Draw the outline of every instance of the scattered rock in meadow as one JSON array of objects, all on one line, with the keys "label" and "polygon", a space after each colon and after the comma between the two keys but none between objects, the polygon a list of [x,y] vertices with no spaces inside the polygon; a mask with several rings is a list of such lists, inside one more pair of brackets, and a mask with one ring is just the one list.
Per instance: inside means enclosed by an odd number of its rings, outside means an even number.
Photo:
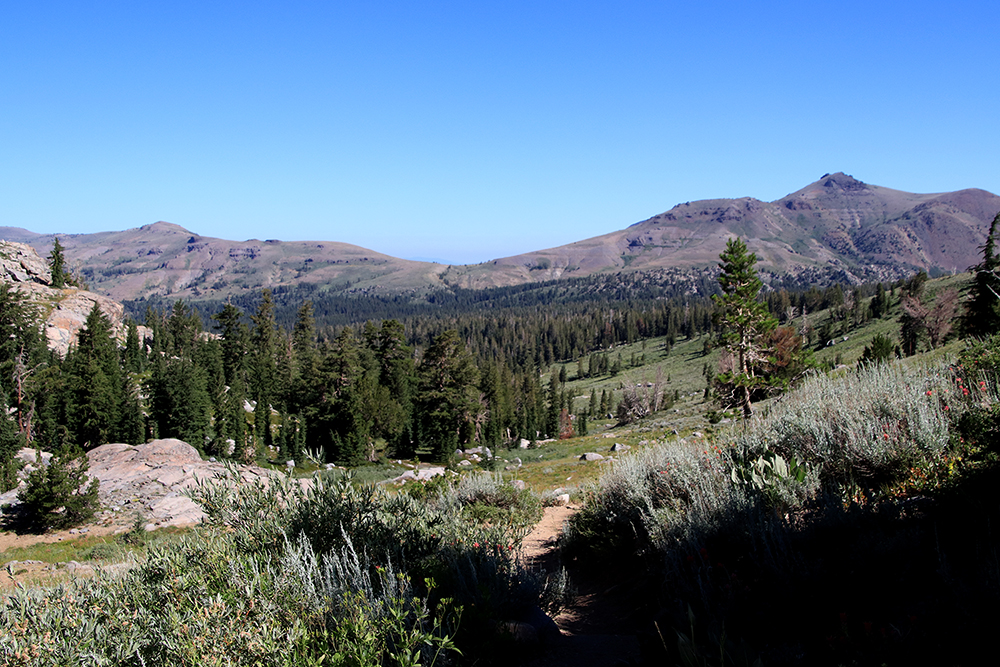
[{"label": "scattered rock in meadow", "polygon": [[390,483],[401,484],[407,481],[415,480],[416,481],[428,481],[436,476],[445,474],[446,469],[442,466],[432,466],[415,470],[408,470],[397,477],[381,483]]}]

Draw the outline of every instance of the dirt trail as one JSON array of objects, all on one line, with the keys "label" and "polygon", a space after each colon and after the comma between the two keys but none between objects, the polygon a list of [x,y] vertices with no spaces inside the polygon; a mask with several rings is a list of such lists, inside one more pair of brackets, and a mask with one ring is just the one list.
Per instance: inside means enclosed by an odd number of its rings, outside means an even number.
[{"label": "dirt trail", "polygon": [[[553,619],[561,630],[561,636],[543,648],[539,656],[523,664],[527,667],[605,667],[638,665],[640,652],[634,628],[630,622],[631,609],[628,603],[628,595],[601,574],[571,568],[569,572],[571,582],[577,593],[573,602]],[[554,572],[560,567],[561,563],[558,541],[566,522],[578,509],[573,506],[563,507],[546,507],[543,518],[523,541],[523,554],[528,565]]]}]

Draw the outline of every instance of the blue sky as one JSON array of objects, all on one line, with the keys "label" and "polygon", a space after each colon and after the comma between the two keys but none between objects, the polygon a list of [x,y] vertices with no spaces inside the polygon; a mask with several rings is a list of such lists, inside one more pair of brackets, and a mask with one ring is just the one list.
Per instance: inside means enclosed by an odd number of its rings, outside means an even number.
[{"label": "blue sky", "polygon": [[1000,193],[1000,72],[994,31],[1000,23],[1000,4],[993,2],[628,2],[301,2],[92,2],[11,2],[0,5],[0,224],[41,232],[80,233],[124,229],[165,219],[203,235],[232,239],[332,240],[352,243],[396,256],[471,263],[566,243],[624,228],[686,200],[747,196],[773,201],[831,172],[844,171],[866,182],[919,193],[977,187]]}]

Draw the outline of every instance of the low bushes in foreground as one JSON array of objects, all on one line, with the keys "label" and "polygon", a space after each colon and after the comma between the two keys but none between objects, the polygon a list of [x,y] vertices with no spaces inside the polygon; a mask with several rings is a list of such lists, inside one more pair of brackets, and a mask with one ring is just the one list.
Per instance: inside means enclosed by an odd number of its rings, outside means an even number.
[{"label": "low bushes in foreground", "polygon": [[[71,664],[148,665],[447,665],[503,642],[496,634],[497,622],[513,617],[521,607],[539,604],[546,583],[543,576],[526,572],[516,555],[523,528],[518,522],[487,526],[445,509],[465,502],[457,489],[446,487],[434,502],[422,503],[405,494],[392,495],[377,487],[316,479],[309,485],[287,478],[241,484],[235,470],[229,479],[199,487],[193,494],[210,515],[206,526],[179,543],[151,549],[144,560],[116,575],[107,574],[51,589],[20,589],[5,600],[0,615],[0,655],[4,664],[23,665]],[[467,482],[510,496],[500,478]]]},{"label": "low bushes in foreground", "polygon": [[1000,425],[995,376],[979,375],[962,365],[913,368],[897,364],[865,367],[845,377],[816,377],[772,405],[766,415],[733,427],[710,447],[674,442],[639,451],[616,462],[590,491],[586,507],[574,517],[566,542],[566,554],[591,564],[640,558],[652,617],[647,646],[649,659],[684,664],[750,664],[760,656],[766,664],[879,664],[884,661],[946,660],[972,655],[998,614],[990,602],[1000,593],[1000,573],[994,565],[1000,542],[991,527],[1000,519],[992,488],[1000,478],[988,440]]}]

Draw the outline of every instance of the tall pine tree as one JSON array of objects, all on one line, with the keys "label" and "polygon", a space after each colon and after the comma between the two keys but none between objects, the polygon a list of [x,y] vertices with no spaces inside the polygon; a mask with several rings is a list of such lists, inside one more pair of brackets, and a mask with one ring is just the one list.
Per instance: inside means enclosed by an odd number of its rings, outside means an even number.
[{"label": "tall pine tree", "polygon": [[983,249],[983,261],[969,269],[974,273],[966,292],[965,312],[961,320],[962,332],[968,336],[986,336],[1000,331],[1000,256],[996,255],[997,228],[1000,223],[1000,213],[998,213],[991,223]]},{"label": "tall pine tree", "polygon": [[744,418],[749,419],[753,413],[750,393],[761,381],[756,372],[756,365],[766,359],[765,339],[778,323],[769,313],[766,304],[758,298],[763,285],[755,268],[757,256],[749,252],[745,243],[738,237],[727,241],[726,249],[720,255],[722,274],[717,278],[723,294],[712,296],[716,306],[717,322],[721,330],[721,337],[734,362],[732,370],[720,375],[719,382],[733,386],[735,403],[742,408]]},{"label": "tall pine tree", "polygon": [[477,382],[479,374],[476,365],[455,330],[451,329],[436,337],[425,353],[418,369],[418,390],[416,408],[420,436],[423,443],[431,448],[433,459],[443,462],[473,431],[472,415],[479,407]]},{"label": "tall pine tree", "polygon": [[125,382],[121,371],[117,346],[109,320],[95,303],[88,316],[84,327],[79,334],[77,347],[69,352],[65,366],[66,372],[66,409],[67,425],[75,443],[88,449],[110,442],[123,440],[121,416],[125,401]]},{"label": "tall pine tree", "polygon": [[251,335],[251,394],[256,403],[254,411],[254,430],[256,441],[265,448],[273,447],[273,437],[271,427],[271,406],[279,394],[279,379],[276,358],[278,347],[278,332],[274,312],[274,306],[271,290],[263,289],[260,303],[256,312],[252,317],[253,327]]},{"label": "tall pine tree", "polygon": [[65,260],[63,252],[63,248],[58,238],[55,236],[52,250],[49,256],[49,265],[51,273],[51,286],[58,289],[63,288],[67,282],[67,275],[65,269]]}]

